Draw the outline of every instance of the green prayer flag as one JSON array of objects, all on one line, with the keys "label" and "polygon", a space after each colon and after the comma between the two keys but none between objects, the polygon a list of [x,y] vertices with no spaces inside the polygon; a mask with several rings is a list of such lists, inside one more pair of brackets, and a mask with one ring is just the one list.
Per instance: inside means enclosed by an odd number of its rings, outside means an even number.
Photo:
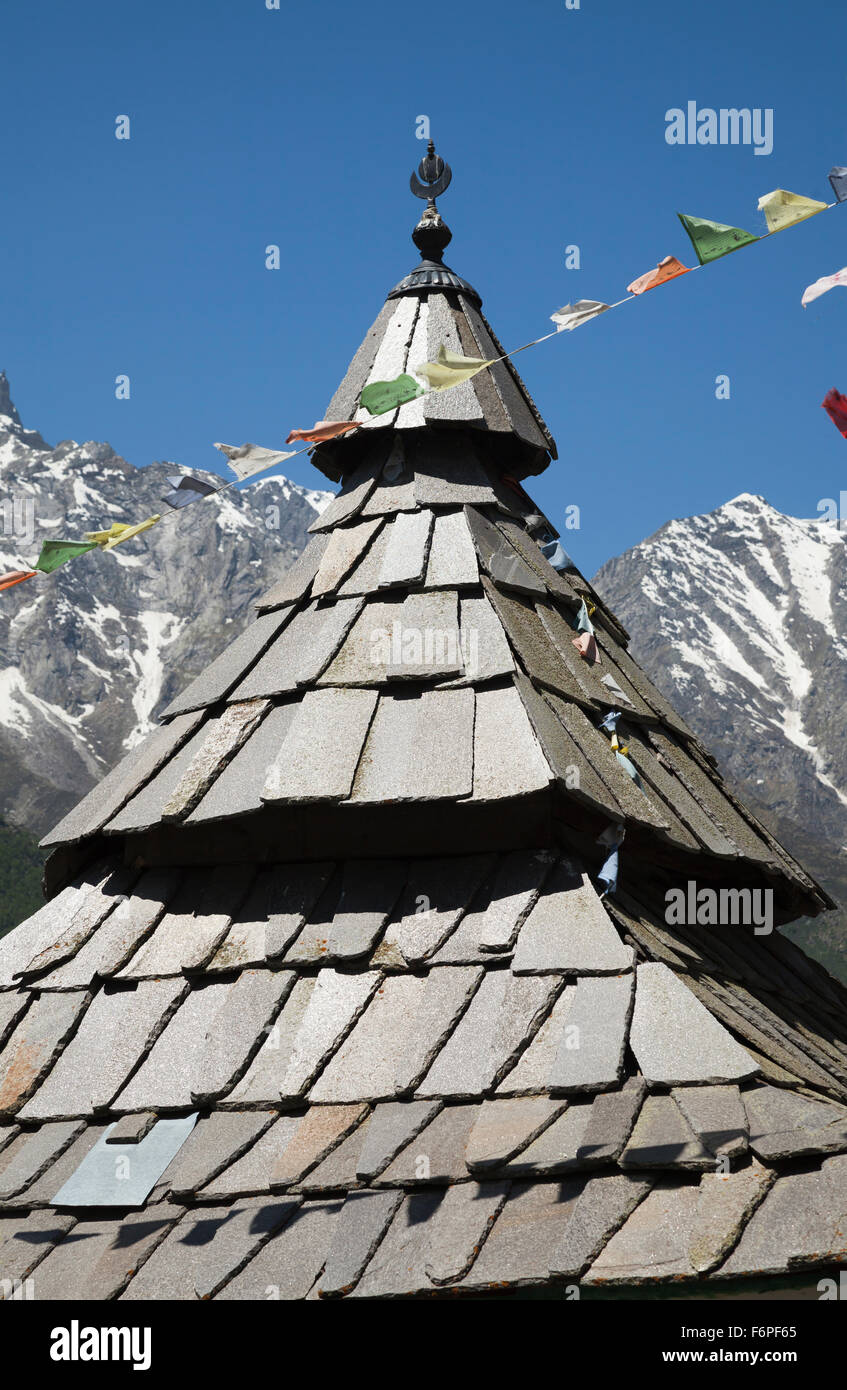
[{"label": "green prayer flag", "polygon": [[47,540],[43,542],[41,553],[35,568],[46,573],[51,573],[70,560],[97,547],[95,542],[77,542],[65,540]]},{"label": "green prayer flag", "polygon": [[360,405],[372,415],[378,415],[389,411],[426,393],[424,388],[408,374],[403,374],[392,381],[378,381],[365,386],[360,397]]},{"label": "green prayer flag", "polygon": [[705,219],[677,214],[691,240],[701,266],[722,257],[739,248],[757,241],[760,238],[739,228],[729,226]]}]

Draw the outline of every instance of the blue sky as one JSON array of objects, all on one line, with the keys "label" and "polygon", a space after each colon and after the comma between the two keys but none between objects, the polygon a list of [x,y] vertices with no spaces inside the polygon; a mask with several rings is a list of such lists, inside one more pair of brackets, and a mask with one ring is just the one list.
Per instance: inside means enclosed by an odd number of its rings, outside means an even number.
[{"label": "blue sky", "polygon": [[[0,358],[25,422],[48,438],[105,439],[137,466],[166,457],[188,467],[224,467],[211,441],[275,443],[320,416],[389,289],[418,259],[409,235],[420,209],[407,182],[425,147],[415,139],[416,116],[426,114],[455,179],[439,205],[455,236],[445,259],[481,291],[485,312],[507,349],[547,331],[550,312],[574,298],[619,299],[630,280],[670,253],[693,262],[677,210],[764,232],[757,197],[779,187],[829,201],[828,169],[847,160],[847,30],[842,1],[713,0],[709,8],[614,0],[523,0],[468,0],[441,8],[325,0],[268,11],[263,0],[145,0],[132,3],[5,0],[3,22]],[[847,488],[847,446],[819,406],[829,386],[847,391],[847,295],[840,289],[803,311],[799,299],[806,284],[847,264],[847,204],[728,258],[522,355],[518,366],[559,444],[560,460],[529,488],[554,521],[576,502],[583,522],[567,546],[586,573],[675,517],[710,510],[742,491],[759,492],[783,511],[813,517],[819,500]],[[772,108],[775,149],[761,157],[749,146],[673,147],[665,142],[665,112],[693,100],[701,107]],[[326,485],[304,457],[289,472],[308,487]],[[117,374],[131,376],[131,400],[114,399]],[[131,140],[115,140],[115,117],[131,116]],[[282,269],[265,269],[264,247],[281,247]],[[565,269],[565,247],[580,246],[580,270]],[[717,375],[730,376],[730,400],[715,398]]]}]

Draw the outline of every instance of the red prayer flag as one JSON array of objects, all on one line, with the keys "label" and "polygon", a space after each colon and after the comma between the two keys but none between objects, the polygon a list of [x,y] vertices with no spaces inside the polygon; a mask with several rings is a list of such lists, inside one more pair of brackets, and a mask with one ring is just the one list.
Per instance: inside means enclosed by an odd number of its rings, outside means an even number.
[{"label": "red prayer flag", "polygon": [[689,272],[691,268],[685,267],[676,257],[668,256],[661,261],[655,270],[648,272],[634,280],[627,288],[628,293],[638,295]]},{"label": "red prayer flag", "polygon": [[847,398],[834,388],[827,393],[821,407],[826,410],[836,427],[843,436],[847,439]]},{"label": "red prayer flag", "polygon": [[320,420],[309,430],[292,430],[285,442],[290,443],[298,440],[306,442],[323,442],[359,427],[359,421],[335,422]]},{"label": "red prayer flag", "polygon": [[572,639],[572,643],[583,658],[590,664],[598,664],[600,660],[595,637],[592,632],[581,632],[579,636]]},{"label": "red prayer flag", "polygon": [[10,571],[0,575],[0,591],[10,588],[35,576],[38,571],[32,570],[27,571]]}]

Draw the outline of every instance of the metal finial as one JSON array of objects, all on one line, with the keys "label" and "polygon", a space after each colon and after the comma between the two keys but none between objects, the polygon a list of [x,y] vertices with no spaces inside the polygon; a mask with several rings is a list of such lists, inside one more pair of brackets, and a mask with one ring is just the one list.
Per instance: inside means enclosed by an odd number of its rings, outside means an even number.
[{"label": "metal finial", "polygon": [[416,172],[412,174],[410,181],[411,192],[416,196],[427,200],[430,207],[435,207],[435,199],[447,190],[452,178],[452,170],[446,162],[435,154],[434,142],[430,139],[428,143],[427,154],[421,161]]}]

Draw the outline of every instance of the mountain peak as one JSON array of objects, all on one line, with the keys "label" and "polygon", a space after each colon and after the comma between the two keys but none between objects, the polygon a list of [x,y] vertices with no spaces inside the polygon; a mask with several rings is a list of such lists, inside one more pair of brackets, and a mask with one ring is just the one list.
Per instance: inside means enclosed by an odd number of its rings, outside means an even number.
[{"label": "mountain peak", "polygon": [[15,406],[11,398],[9,380],[3,370],[0,374],[0,417],[7,417],[17,428],[22,428],[22,422]]}]

